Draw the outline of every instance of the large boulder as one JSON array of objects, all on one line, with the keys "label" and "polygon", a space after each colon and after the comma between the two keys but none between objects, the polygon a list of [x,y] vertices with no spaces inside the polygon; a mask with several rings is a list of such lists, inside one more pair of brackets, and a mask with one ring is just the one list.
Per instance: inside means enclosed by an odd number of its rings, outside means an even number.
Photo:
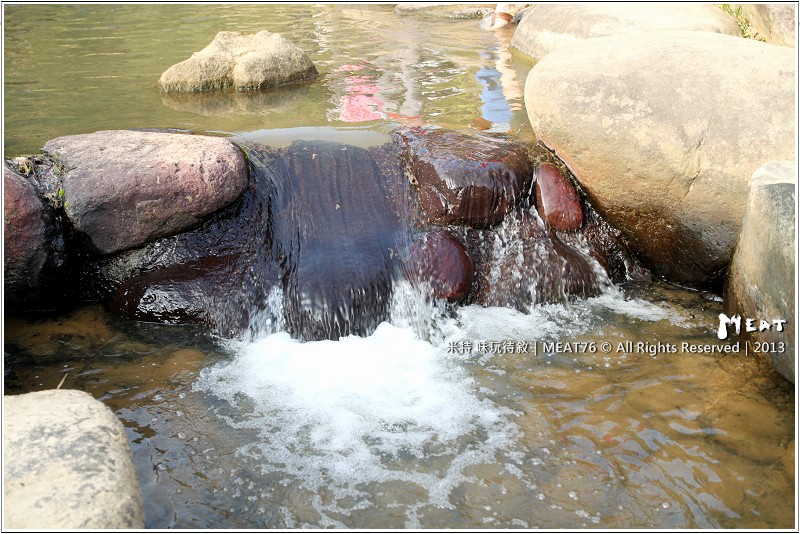
[{"label": "large boulder", "polygon": [[499,222],[527,196],[532,178],[532,169],[527,146],[522,143],[501,135],[470,134],[439,129],[415,128],[402,128],[393,132],[393,138],[402,151],[407,173],[418,189],[419,206],[428,221],[440,224],[460,224],[478,227],[484,227]]},{"label": "large boulder", "polygon": [[661,32],[590,39],[557,49],[545,56],[528,74],[524,99],[532,127],[540,140],[556,152],[580,182],[602,215],[623,234],[631,247],[656,274],[673,281],[698,286],[718,284],[730,260],[741,225],[751,174],[766,160],[794,158],[795,119],[795,55],[792,50],[747,39],[705,32]]},{"label": "large boulder", "polygon": [[158,84],[166,92],[190,92],[209,91],[233,87],[237,90],[258,90],[310,79],[318,76],[318,71],[306,53],[280,35],[264,31],[253,34],[243,34],[239,32],[224,31],[218,33],[209,45],[186,60],[167,69],[160,78]]},{"label": "large boulder", "polygon": [[43,273],[52,252],[51,237],[53,229],[48,216],[48,207],[39,196],[34,186],[24,177],[14,170],[7,161],[3,167],[3,194],[4,214],[3,221],[4,237],[3,241],[4,257],[4,295],[7,303],[26,300],[43,285]]},{"label": "large boulder", "polygon": [[241,149],[224,138],[154,132],[124,131],[101,131],[96,133],[62,137],[49,141],[44,148],[49,153],[58,156],[67,169],[63,177],[64,209],[75,228],[87,236],[92,246],[102,253],[111,253],[138,246],[152,239],[172,234],[196,226],[203,218],[236,200],[249,184],[247,164]]},{"label": "large boulder", "polygon": [[651,33],[657,31],[704,31],[739,36],[740,31],[735,21],[721,9],[713,5],[657,3],[591,3],[559,4],[536,4],[526,9],[511,41],[511,46],[532,58],[539,59],[555,49],[590,38],[640,32]]},{"label": "large boulder", "polygon": [[[743,319],[739,332],[767,345],[769,350],[764,351],[781,374],[794,383],[796,369],[794,343],[795,321],[795,220],[797,164],[792,162],[770,162],[760,167],[751,177],[751,187],[745,212],[740,236],[727,278],[725,307],[729,317],[739,316]],[[747,318],[754,319],[755,332],[746,332]],[[786,321],[782,331],[778,330],[775,320]],[[771,323],[771,328],[761,329],[761,319]],[[729,335],[734,327],[728,326]]]},{"label": "large boulder", "polygon": [[144,513],[141,495],[125,430],[111,410],[84,392],[72,390],[48,390],[3,398],[3,435],[4,527],[12,529],[51,529],[62,530],[85,529],[143,529]]},{"label": "large boulder", "polygon": [[792,3],[784,4],[741,4],[737,6],[757,31],[757,37],[763,37],[768,43],[791,47],[795,46],[797,22],[797,5]]}]

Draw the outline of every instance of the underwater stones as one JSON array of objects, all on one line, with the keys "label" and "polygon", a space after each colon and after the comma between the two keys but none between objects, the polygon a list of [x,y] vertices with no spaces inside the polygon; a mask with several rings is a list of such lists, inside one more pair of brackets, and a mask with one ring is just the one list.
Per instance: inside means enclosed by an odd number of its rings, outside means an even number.
[{"label": "underwater stones", "polygon": [[615,228],[648,268],[668,280],[698,287],[718,285],[733,252],[741,224],[751,174],[764,160],[793,160],[795,132],[794,50],[736,37],[705,32],[657,32],[587,40],[549,52],[530,72],[525,89],[526,108],[536,136],[565,162],[603,217]]},{"label": "underwater stones", "polygon": [[48,223],[47,208],[31,183],[12,169],[7,161],[3,167],[3,214],[4,238],[3,242],[4,254],[4,295],[7,303],[23,302],[39,289],[43,282],[42,276],[50,254],[50,236],[52,229]]},{"label": "underwater stones", "polygon": [[526,145],[500,135],[465,133],[436,129],[414,128],[401,128],[393,132],[393,139],[400,148],[407,167],[406,172],[418,189],[419,206],[428,222],[445,225],[450,224],[483,227],[500,222],[520,201],[528,192],[532,177],[532,169]]},{"label": "underwater stones", "polygon": [[427,284],[435,298],[459,301],[467,297],[471,289],[473,274],[473,264],[463,244],[447,230],[436,230],[424,234],[411,245],[409,258],[406,264],[407,276],[416,284]]},{"label": "underwater stones", "polygon": [[150,240],[182,231],[197,225],[206,216],[228,205],[239,197],[248,185],[247,164],[241,150],[225,138],[154,132],[122,131],[101,131],[95,133],[62,137],[49,141],[45,146],[46,152],[58,156],[67,169],[63,177],[64,205],[67,216],[77,230],[86,235],[92,247],[106,254],[138,246]]},{"label": "underwater stones", "polygon": [[3,461],[4,480],[3,524],[7,529],[144,529],[144,512],[140,490],[125,430],[111,410],[86,392],[71,390],[48,390],[20,395],[6,395],[3,399]]},{"label": "underwater stones", "polygon": [[496,4],[458,4],[427,2],[404,2],[396,5],[394,10],[397,15],[422,15],[447,18],[460,19],[479,19],[484,17],[493,13]]},{"label": "underwater stones", "polygon": [[537,208],[542,219],[558,231],[572,231],[577,230],[583,225],[583,213],[579,197],[571,183],[552,165],[545,163],[539,167],[536,182],[536,196]]},{"label": "underwater stones", "polygon": [[[532,58],[540,59],[550,52],[562,46],[571,44],[590,38],[642,32],[649,35],[657,31],[703,31],[739,36],[740,32],[736,22],[721,9],[713,5],[654,3],[561,3],[555,4],[535,4],[527,8],[512,37],[511,46]],[[624,44],[620,46],[634,46]]]},{"label": "underwater stones", "polygon": [[729,316],[739,315],[743,318],[756,318],[756,328],[761,319],[769,321],[778,319],[787,321],[783,331],[772,329],[752,332],[749,336],[754,340],[769,343],[784,344],[784,351],[775,350],[767,353],[774,367],[785,377],[794,383],[796,370],[794,344],[795,320],[794,315],[795,273],[795,219],[794,215],[797,171],[796,161],[786,162],[770,162],[760,167],[752,176],[750,191],[742,225],[742,230],[729,270],[725,295],[725,308]]},{"label": "underwater stones", "polygon": [[171,67],[163,73],[157,84],[166,92],[194,92],[218,90],[233,86],[237,90],[255,90],[278,86],[314,78],[318,75],[318,71],[305,52],[278,34],[262,31],[255,34],[243,34],[239,32],[224,31],[218,33],[212,42],[204,49],[195,53],[188,59]]},{"label": "underwater stones", "polygon": [[297,142],[277,153],[273,166],[277,193],[274,201],[273,238],[284,272],[283,278],[284,312],[287,328],[292,335],[305,340],[334,339],[349,335],[367,335],[388,316],[393,277],[399,266],[399,246],[403,225],[391,197],[392,186],[368,150],[357,147],[328,142]]}]

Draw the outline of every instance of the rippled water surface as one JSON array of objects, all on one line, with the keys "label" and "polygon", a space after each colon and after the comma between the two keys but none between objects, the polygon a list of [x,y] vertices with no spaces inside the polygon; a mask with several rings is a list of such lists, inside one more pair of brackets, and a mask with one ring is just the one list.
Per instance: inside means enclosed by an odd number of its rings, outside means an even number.
[{"label": "rippled water surface", "polygon": [[[395,290],[392,318],[369,337],[302,343],[277,330],[248,342],[220,339],[199,328],[134,323],[109,314],[99,305],[85,305],[57,317],[4,316],[5,394],[63,387],[85,390],[111,407],[126,426],[144,496],[147,526],[157,528],[351,527],[502,528],[789,528],[794,526],[794,389],[758,357],[743,352],[725,355],[638,349],[625,343],[714,344],[721,304],[711,296],[657,285],[611,288],[599,297],[573,303],[533,307],[527,314],[502,308],[437,309],[404,284]],[[482,32],[478,21],[396,17],[387,6],[147,5],[5,5],[5,156],[35,152],[50,138],[108,128],[164,127],[225,133],[281,147],[296,139],[328,139],[364,146],[376,145],[397,124],[434,124],[463,130],[481,116],[495,129],[532,137],[522,106],[521,83],[529,66],[510,57],[506,47],[512,31]],[[207,45],[218,30],[279,31],[307,51],[322,73],[314,82],[264,93],[164,96],[155,85],[161,71]]]}]

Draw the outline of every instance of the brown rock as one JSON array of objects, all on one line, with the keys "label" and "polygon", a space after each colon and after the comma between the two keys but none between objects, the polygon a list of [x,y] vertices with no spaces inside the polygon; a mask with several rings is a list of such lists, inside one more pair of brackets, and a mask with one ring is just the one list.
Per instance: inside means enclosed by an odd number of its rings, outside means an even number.
[{"label": "brown rock", "polygon": [[537,209],[543,220],[559,231],[572,231],[581,228],[583,221],[583,213],[579,197],[572,185],[556,168],[549,164],[544,164],[539,168],[536,186]]},{"label": "brown rock", "polygon": [[236,200],[248,185],[247,165],[241,149],[224,138],[153,132],[117,131],[101,131],[96,133],[63,137],[49,141],[44,147],[47,152],[59,156],[68,170],[63,177],[65,210],[76,229],[86,234],[94,247],[102,253],[110,253],[138,246],[154,238],[170,235],[197,225],[203,218]]},{"label": "brown rock", "polygon": [[410,258],[406,265],[407,276],[415,283],[428,283],[435,297],[452,301],[459,301],[466,298],[471,288],[473,275],[473,264],[464,246],[459,240],[446,230],[437,230],[424,235],[413,244],[410,249]]},{"label": "brown rock", "polygon": [[528,190],[533,175],[526,146],[503,136],[420,128],[406,128],[394,131],[393,138],[400,147],[408,167],[407,171],[418,187],[420,208],[429,222],[440,224],[458,224],[476,227],[484,227],[498,222],[519,203]]}]

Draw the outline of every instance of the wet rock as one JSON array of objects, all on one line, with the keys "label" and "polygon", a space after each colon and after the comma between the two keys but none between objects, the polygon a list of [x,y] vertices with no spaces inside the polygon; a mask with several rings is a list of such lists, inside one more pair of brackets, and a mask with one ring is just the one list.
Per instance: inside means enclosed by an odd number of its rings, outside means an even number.
[{"label": "wet rock", "polygon": [[422,15],[448,18],[459,19],[479,19],[484,17],[493,13],[496,4],[455,4],[428,2],[404,2],[395,6],[395,13],[399,15]]},{"label": "wet rock", "polygon": [[199,224],[203,218],[236,200],[247,186],[247,165],[241,150],[228,140],[221,138],[154,132],[120,131],[102,131],[96,133],[63,137],[49,141],[44,147],[48,153],[58,155],[68,170],[63,176],[64,206],[67,216],[76,229],[87,236],[91,247],[105,254],[139,246],[150,240],[188,229]]},{"label": "wet rock", "polygon": [[[764,160],[794,158],[794,55],[790,49],[708,32],[662,32],[587,40],[551,52],[532,69],[526,84],[525,103],[535,134],[565,162],[605,219],[622,232],[622,237],[654,273],[671,281],[696,286],[713,286],[720,283],[739,234],[750,176]],[[653,79],[670,80],[664,84],[652,84]]]},{"label": "wet rock", "polygon": [[85,392],[70,390],[49,390],[15,396],[3,396],[3,414],[4,526],[13,529],[144,529],[144,513],[142,500],[125,430],[112,411]]},{"label": "wet rock", "polygon": [[536,199],[538,211],[543,220],[557,230],[562,231],[572,231],[577,230],[583,225],[583,213],[579,197],[571,183],[553,166],[549,164],[543,164],[538,170],[536,181]]},{"label": "wet rock", "polygon": [[725,306],[728,316],[738,315],[744,318],[755,318],[757,328],[761,319],[771,322],[776,319],[786,320],[785,329],[781,332],[774,327],[768,330],[752,332],[748,337],[753,340],[768,343],[784,344],[784,351],[775,350],[767,353],[774,366],[784,377],[794,383],[796,370],[794,344],[795,320],[795,285],[794,281],[795,265],[795,219],[794,215],[797,171],[796,162],[770,162],[760,167],[751,177],[751,187],[742,225],[742,229],[728,275],[725,296]]},{"label": "wet rock", "polygon": [[11,163],[5,162],[3,166],[3,226],[4,230],[3,249],[3,279],[4,297],[6,305],[13,308],[25,308],[38,307],[45,301],[52,303],[57,295],[53,294],[52,284],[56,278],[63,277],[62,269],[66,260],[64,248],[64,235],[52,207],[39,194],[33,183],[26,177],[16,171]]},{"label": "wet rock", "polygon": [[237,90],[258,90],[311,79],[318,75],[318,71],[308,56],[298,47],[278,34],[262,31],[253,35],[236,32],[224,31],[218,33],[209,45],[186,60],[171,67],[163,73],[157,84],[166,92],[190,92],[211,91],[233,86]]},{"label": "wet rock", "polygon": [[387,319],[393,279],[399,266],[399,245],[404,224],[395,210],[385,176],[368,151],[358,147],[326,142],[294,142],[289,148],[278,153],[275,160],[277,193],[273,217],[276,252],[285,270],[283,278],[284,310],[288,331],[302,339],[335,339],[349,335],[367,335],[382,321]]},{"label": "wet rock", "polygon": [[570,300],[598,295],[608,282],[607,276],[595,267],[596,263],[576,248],[566,245],[545,228],[544,224],[535,213],[515,213],[505,220],[502,227],[479,231],[471,236],[470,253],[484,260],[475,262],[477,283],[472,300],[484,306],[497,306],[512,307],[527,313],[531,306],[538,304],[566,302]]},{"label": "wet rock", "polygon": [[741,4],[737,5],[757,31],[756,37],[763,37],[768,43],[782,46],[795,47],[797,21],[796,16],[796,7],[792,4],[774,4]]},{"label": "wet rock", "polygon": [[411,245],[409,257],[406,266],[407,277],[417,284],[428,284],[433,296],[439,299],[446,299],[450,301],[460,301],[466,298],[471,288],[473,275],[473,264],[463,244],[447,230],[436,230],[431,232],[424,234]]},{"label": "wet rock", "polygon": [[[512,39],[511,46],[532,58],[540,59],[552,50],[590,38],[641,32],[649,34],[656,31],[699,31],[721,33],[738,37],[740,33],[736,21],[721,9],[713,5],[654,3],[581,3],[577,4],[536,4],[526,9]],[[634,45],[620,44],[626,48]]]},{"label": "wet rock", "polygon": [[528,196],[532,177],[532,169],[526,145],[501,135],[473,134],[434,129],[414,128],[404,128],[393,132],[393,139],[400,148],[407,166],[407,172],[418,189],[419,206],[428,222],[445,225],[450,224],[460,224],[478,227],[484,227],[501,221],[505,215],[514,209],[522,199]]},{"label": "wet rock", "polygon": [[485,18],[482,25],[485,29],[494,30],[503,27],[512,22],[517,14],[522,10],[531,4],[499,3],[496,6],[492,14]]}]

